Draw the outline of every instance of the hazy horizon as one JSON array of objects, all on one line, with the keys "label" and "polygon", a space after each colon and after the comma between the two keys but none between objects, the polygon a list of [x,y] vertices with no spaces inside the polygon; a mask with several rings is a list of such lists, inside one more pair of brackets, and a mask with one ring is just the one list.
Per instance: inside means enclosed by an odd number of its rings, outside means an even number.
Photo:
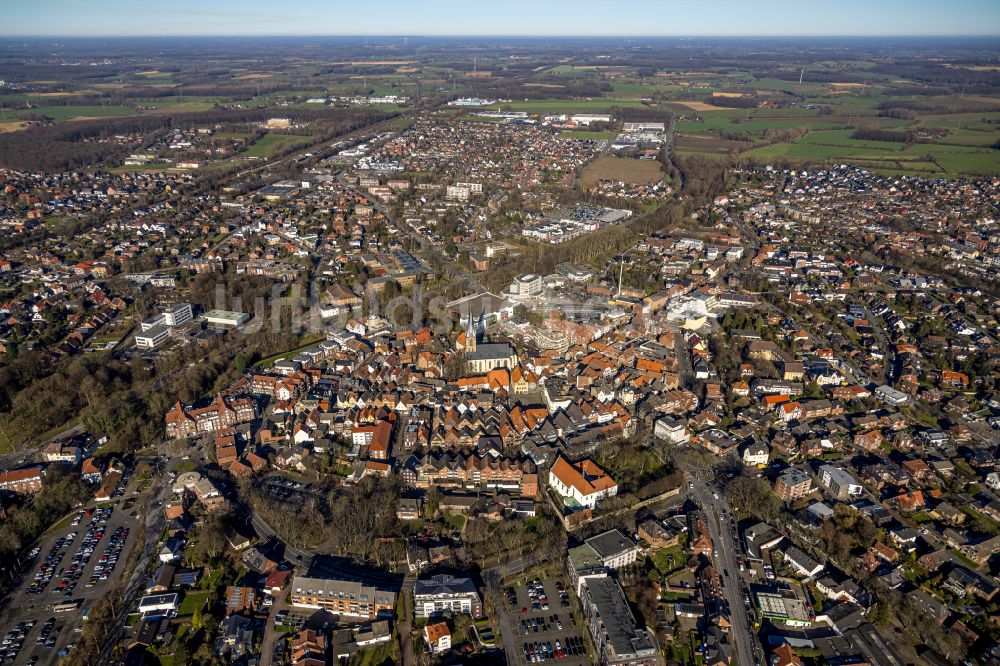
[{"label": "hazy horizon", "polygon": [[263,0],[219,1],[208,7],[194,0],[179,0],[168,6],[109,0],[96,5],[78,0],[39,0],[7,6],[0,36],[17,38],[203,37],[362,37],[366,35],[446,37],[601,37],[618,38],[693,37],[1000,37],[1000,3],[983,0],[957,0],[946,4],[925,0],[869,2],[862,0],[844,0],[840,3],[776,0],[748,3],[737,0],[626,0],[613,4],[591,0],[510,0],[501,7],[451,0],[426,0],[417,4],[400,0],[384,0],[376,10],[334,1],[306,0],[283,9]]}]

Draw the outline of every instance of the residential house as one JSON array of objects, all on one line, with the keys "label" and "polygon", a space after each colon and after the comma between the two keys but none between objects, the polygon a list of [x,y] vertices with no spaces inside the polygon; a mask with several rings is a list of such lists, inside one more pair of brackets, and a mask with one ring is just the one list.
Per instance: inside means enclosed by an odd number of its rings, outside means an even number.
[{"label": "residential house", "polygon": [[451,649],[451,633],[447,623],[443,622],[427,625],[424,629],[424,637],[432,654],[441,654]]}]

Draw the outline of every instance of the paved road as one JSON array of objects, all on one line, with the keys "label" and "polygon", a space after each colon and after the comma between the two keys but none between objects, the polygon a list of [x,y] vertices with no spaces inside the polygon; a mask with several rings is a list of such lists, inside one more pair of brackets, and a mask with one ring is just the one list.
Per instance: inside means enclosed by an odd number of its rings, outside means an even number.
[{"label": "paved road", "polygon": [[683,331],[678,329],[675,333],[675,339],[674,343],[675,353],[678,360],[678,374],[680,386],[687,388],[693,387],[694,379],[691,363],[691,356],[688,350],[685,338]]},{"label": "paved road", "polygon": [[883,321],[881,317],[876,315],[866,304],[863,309],[870,326],[872,327],[879,347],[883,354],[880,377],[877,378],[880,384],[886,384],[889,382],[890,370],[894,364],[893,354],[890,348],[887,335],[883,325]]},{"label": "paved road", "polygon": [[[144,591],[147,580],[147,571],[152,557],[157,553],[165,523],[165,513],[160,507],[171,495],[173,487],[157,474],[150,489],[143,497],[143,506],[148,507],[145,515],[146,525],[145,538],[125,590],[120,599],[120,604],[113,606],[116,616],[114,627],[110,632],[105,644],[105,649],[97,663],[107,664],[116,645],[122,638],[126,629],[126,621],[136,599]],[[137,526],[133,520],[132,530],[136,530]]]},{"label": "paved road", "polygon": [[413,606],[412,601],[412,594],[417,578],[415,573],[407,573],[403,581],[400,592],[402,599],[402,613],[397,619],[397,635],[402,666],[413,666],[417,662],[410,636],[412,629]]},{"label": "paved road", "polygon": [[0,455],[0,469],[12,468],[30,464],[39,460],[42,447],[54,441],[71,438],[81,434],[85,431],[82,424],[77,424],[45,437],[45,441],[31,445],[19,450]]},{"label": "paved road", "polygon": [[482,572],[484,578],[489,574],[495,574],[499,575],[501,581],[507,578],[518,575],[540,563],[546,558],[538,551],[534,551],[505,563],[496,565]]},{"label": "paved road", "polygon": [[258,537],[263,541],[274,539],[284,544],[284,558],[298,567],[308,568],[314,555],[312,551],[297,548],[283,541],[273,528],[261,518],[250,511],[249,515],[244,516],[247,523],[251,525]]},{"label": "paved road", "polygon": [[264,519],[252,512],[243,514],[243,518],[254,530],[260,540],[265,541],[273,539],[284,545],[284,558],[300,571],[306,573],[313,565],[325,575],[340,576],[347,580],[357,580],[391,589],[399,589],[401,581],[406,581],[402,574],[377,570],[357,564],[346,558],[333,556],[318,552],[314,549],[299,548],[286,543]]},{"label": "paved road", "polygon": [[278,611],[287,609],[287,605],[285,601],[286,594],[282,593],[275,597],[269,612],[265,624],[263,636],[261,644],[261,656],[259,662],[260,666],[271,666],[274,659],[274,650],[276,642],[280,637],[275,630],[275,617]]},{"label": "paved road", "polygon": [[755,642],[747,617],[743,596],[744,592],[737,559],[740,554],[739,545],[733,537],[732,530],[733,518],[726,501],[701,478],[695,477],[691,482],[693,487],[690,492],[705,511],[708,518],[709,529],[716,555],[714,564],[722,580],[724,595],[729,606],[731,625],[729,636],[731,642],[735,649],[735,663],[741,666],[752,666],[758,653]]}]

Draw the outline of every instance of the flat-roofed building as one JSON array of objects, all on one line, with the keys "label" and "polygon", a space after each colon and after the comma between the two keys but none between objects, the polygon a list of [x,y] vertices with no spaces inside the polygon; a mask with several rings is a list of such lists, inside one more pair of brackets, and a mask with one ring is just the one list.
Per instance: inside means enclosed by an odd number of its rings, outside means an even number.
[{"label": "flat-roofed building", "polygon": [[798,468],[793,467],[785,470],[779,475],[775,482],[774,490],[776,495],[783,500],[787,502],[793,501],[807,495],[813,491],[812,478],[808,472]]},{"label": "flat-roofed building", "polygon": [[688,434],[686,422],[673,416],[664,416],[656,419],[654,429],[654,436],[659,439],[674,443],[682,443],[686,442],[690,439],[690,435]]},{"label": "flat-roofed building", "polygon": [[141,349],[153,349],[164,343],[170,336],[170,328],[164,325],[155,326],[135,335],[134,337],[136,346]]},{"label": "flat-roofed building", "polygon": [[188,303],[181,303],[167,308],[162,312],[165,326],[178,326],[193,319],[193,313],[192,306]]},{"label": "flat-roofed building", "polygon": [[168,616],[174,614],[178,607],[178,601],[179,597],[177,593],[166,593],[143,596],[140,600],[137,611],[144,616]]},{"label": "flat-roofed building", "polygon": [[586,619],[599,654],[599,663],[605,666],[655,666],[658,662],[656,643],[647,630],[638,626],[623,591],[616,580],[609,578],[589,578],[583,584],[582,602]]},{"label": "flat-roofed building", "polygon": [[826,490],[836,499],[844,500],[854,496],[862,495],[863,487],[856,479],[843,469],[830,465],[822,465],[818,471],[820,485]]},{"label": "flat-roofed building", "polygon": [[248,322],[251,316],[247,313],[214,309],[204,313],[203,318],[210,326],[225,327],[234,328]]},{"label": "flat-roofed building", "polygon": [[811,606],[803,595],[791,589],[775,588],[763,588],[755,590],[754,595],[762,615],[767,618],[781,621],[792,627],[810,627],[815,619],[815,614]]},{"label": "flat-roofed building", "polygon": [[639,550],[635,542],[619,529],[613,529],[590,538],[585,541],[586,545],[594,549],[605,566],[612,569],[619,569],[636,562]]}]

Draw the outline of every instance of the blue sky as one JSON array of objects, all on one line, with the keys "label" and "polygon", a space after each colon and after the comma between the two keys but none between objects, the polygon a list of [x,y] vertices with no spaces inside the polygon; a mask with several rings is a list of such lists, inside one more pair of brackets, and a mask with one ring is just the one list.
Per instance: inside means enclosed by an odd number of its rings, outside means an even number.
[{"label": "blue sky", "polygon": [[487,2],[476,0],[213,0],[4,0],[0,35],[104,36],[177,35],[632,35],[638,36],[885,35],[1000,35],[1000,0],[502,0]]}]

